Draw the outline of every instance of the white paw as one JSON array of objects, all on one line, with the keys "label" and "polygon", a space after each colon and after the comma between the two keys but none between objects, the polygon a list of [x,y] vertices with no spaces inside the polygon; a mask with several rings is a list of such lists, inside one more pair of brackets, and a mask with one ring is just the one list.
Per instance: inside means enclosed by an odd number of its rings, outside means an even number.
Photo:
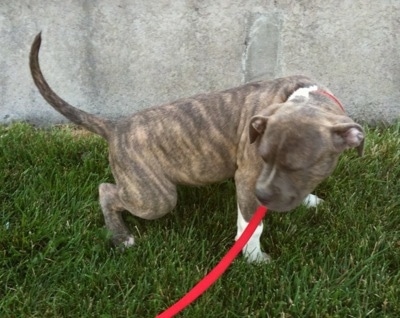
[{"label": "white paw", "polygon": [[[260,244],[260,237],[263,231],[263,225],[262,221],[257,227],[242,250],[243,255],[246,259],[248,263],[268,263],[271,259],[269,255],[263,252],[262,252]],[[241,236],[248,225],[248,222],[245,221],[242,215],[239,207],[238,206],[237,234],[235,239],[237,240]]]},{"label": "white paw", "polygon": [[248,263],[268,263],[271,261],[271,257],[266,253],[259,251],[251,253],[245,252],[243,253],[245,258]]},{"label": "white paw", "polygon": [[122,243],[124,246],[124,247],[128,248],[134,245],[134,238],[131,236],[129,236],[127,240],[126,240]]},{"label": "white paw", "polygon": [[303,200],[303,204],[307,207],[315,207],[320,204],[324,202],[324,200],[320,198],[315,195],[311,194],[310,194]]}]

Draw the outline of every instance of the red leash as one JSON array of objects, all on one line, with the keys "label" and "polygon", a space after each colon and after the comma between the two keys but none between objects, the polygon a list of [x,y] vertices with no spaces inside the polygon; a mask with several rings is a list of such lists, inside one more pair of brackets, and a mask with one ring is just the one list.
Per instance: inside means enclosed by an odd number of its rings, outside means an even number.
[{"label": "red leash", "polygon": [[260,223],[267,212],[267,208],[261,205],[256,211],[243,233],[227,253],[215,267],[183,297],[179,301],[163,312],[159,314],[156,318],[170,318],[177,314],[197,298],[207,289],[222,275],[245,245],[248,241],[255,230]]}]

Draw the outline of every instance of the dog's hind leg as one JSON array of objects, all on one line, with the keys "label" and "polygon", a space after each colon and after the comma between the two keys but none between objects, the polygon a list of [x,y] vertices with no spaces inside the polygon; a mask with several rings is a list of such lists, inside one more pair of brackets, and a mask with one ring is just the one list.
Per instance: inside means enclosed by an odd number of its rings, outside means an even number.
[{"label": "dog's hind leg", "polygon": [[[140,195],[129,190],[131,188],[125,184],[124,186],[106,183],[100,184],[99,191],[100,203],[104,217],[106,226],[112,235],[112,243],[117,246],[122,245],[129,247],[134,244],[134,237],[129,231],[124,222],[122,216],[122,212],[126,211],[142,219],[151,220],[159,218],[171,211],[176,206],[177,196],[176,186],[169,182],[161,182],[161,178],[159,178],[159,185],[151,187],[153,191],[146,194],[148,195]],[[146,180],[141,184],[136,182],[135,187],[140,188],[150,187],[150,180]]]},{"label": "dog's hind leg", "polygon": [[122,218],[122,212],[126,210],[119,196],[117,186],[113,184],[104,183],[99,186],[99,195],[100,203],[104,217],[107,229],[111,232],[112,236],[112,243],[116,246],[123,245],[126,247],[132,246],[134,243],[134,237],[131,235]]}]

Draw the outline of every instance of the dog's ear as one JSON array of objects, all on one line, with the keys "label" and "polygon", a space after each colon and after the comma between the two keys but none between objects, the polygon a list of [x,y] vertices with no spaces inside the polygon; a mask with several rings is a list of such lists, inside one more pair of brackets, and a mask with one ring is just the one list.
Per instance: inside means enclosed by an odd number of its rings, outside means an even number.
[{"label": "dog's ear", "polygon": [[340,153],[346,149],[352,148],[356,148],[359,156],[363,156],[365,134],[363,128],[359,125],[355,123],[343,123],[341,124],[337,124],[331,127],[331,130],[333,134],[333,140],[334,146]]},{"label": "dog's ear", "polygon": [[257,139],[260,136],[264,133],[268,119],[268,117],[258,115],[251,118],[249,128],[249,132],[250,144],[254,143]]}]

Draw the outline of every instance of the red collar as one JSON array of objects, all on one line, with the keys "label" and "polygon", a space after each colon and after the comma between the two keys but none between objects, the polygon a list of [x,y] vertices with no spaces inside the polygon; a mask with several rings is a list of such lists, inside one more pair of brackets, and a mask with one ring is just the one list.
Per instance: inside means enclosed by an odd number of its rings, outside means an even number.
[{"label": "red collar", "polygon": [[340,108],[344,113],[345,111],[345,110],[341,102],[332,94],[324,90],[320,89],[319,89],[314,92],[319,93],[326,96],[335,102]]}]

